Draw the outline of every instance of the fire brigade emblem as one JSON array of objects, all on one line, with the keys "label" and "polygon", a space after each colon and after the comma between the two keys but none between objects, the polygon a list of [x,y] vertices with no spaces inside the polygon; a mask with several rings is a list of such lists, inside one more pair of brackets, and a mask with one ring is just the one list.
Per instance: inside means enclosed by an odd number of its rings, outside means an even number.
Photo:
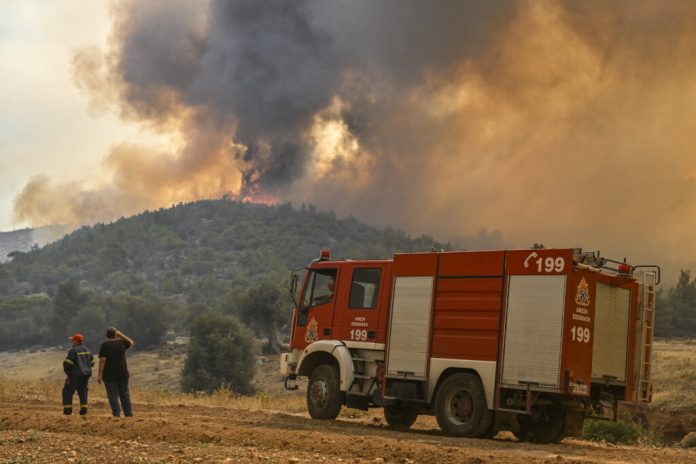
[{"label": "fire brigade emblem", "polygon": [[575,300],[576,304],[583,306],[589,306],[590,304],[589,286],[584,276],[579,283],[577,289]]},{"label": "fire brigade emblem", "polygon": [[313,316],[308,324],[305,337],[305,341],[310,343],[317,340],[318,332],[318,324],[315,318]]}]

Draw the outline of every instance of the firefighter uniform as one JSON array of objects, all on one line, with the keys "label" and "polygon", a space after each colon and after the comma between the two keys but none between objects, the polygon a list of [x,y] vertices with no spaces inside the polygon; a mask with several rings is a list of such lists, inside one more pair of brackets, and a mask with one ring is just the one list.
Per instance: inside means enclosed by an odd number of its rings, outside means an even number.
[{"label": "firefighter uniform", "polygon": [[80,415],[86,415],[88,408],[88,384],[94,364],[94,356],[84,345],[80,343],[69,350],[66,358],[63,363],[64,372],[68,374],[62,391],[63,403],[63,411],[66,416],[72,414],[72,402],[75,391],[77,392],[80,400]]}]

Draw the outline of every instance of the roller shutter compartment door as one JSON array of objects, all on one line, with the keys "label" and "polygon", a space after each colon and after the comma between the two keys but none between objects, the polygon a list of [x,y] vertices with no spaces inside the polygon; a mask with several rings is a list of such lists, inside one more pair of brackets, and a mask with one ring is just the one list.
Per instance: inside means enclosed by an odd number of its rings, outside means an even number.
[{"label": "roller shutter compartment door", "polygon": [[596,294],[592,370],[592,378],[595,379],[626,382],[627,353],[630,307],[630,290],[616,287],[598,282]]},{"label": "roller shutter compartment door", "polygon": [[507,385],[536,384],[543,387],[555,389],[559,387],[566,286],[566,275],[542,276],[510,276],[509,280],[504,345],[502,382]]},{"label": "roller shutter compartment door", "polygon": [[387,357],[387,376],[401,376],[406,375],[410,378],[424,379],[426,375],[426,361],[428,350],[430,321],[432,306],[433,276],[425,277],[396,277],[394,285],[388,352]]}]

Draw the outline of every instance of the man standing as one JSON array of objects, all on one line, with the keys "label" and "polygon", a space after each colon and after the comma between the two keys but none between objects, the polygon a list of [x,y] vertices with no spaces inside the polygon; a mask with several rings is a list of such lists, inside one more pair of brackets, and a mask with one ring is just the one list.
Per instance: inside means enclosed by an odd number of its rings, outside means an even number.
[{"label": "man standing", "polygon": [[101,345],[99,353],[99,366],[98,383],[104,382],[109,403],[114,417],[119,417],[122,407],[125,417],[132,417],[132,410],[128,384],[129,380],[125,351],[134,344],[133,340],[113,327],[109,327],[106,332],[107,340]]},{"label": "man standing", "polygon": [[72,402],[74,394],[77,391],[80,402],[80,415],[83,416],[87,414],[88,408],[88,384],[94,362],[93,356],[87,347],[83,346],[84,338],[82,334],[77,333],[70,337],[72,347],[68,352],[66,359],[63,362],[63,368],[66,375],[66,380],[62,391],[63,403],[63,411],[64,415],[72,415]]}]

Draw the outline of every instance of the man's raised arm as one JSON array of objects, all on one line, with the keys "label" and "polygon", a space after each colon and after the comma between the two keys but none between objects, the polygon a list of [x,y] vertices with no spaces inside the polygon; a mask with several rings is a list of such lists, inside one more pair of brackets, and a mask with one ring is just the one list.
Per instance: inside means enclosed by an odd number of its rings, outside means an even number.
[{"label": "man's raised arm", "polygon": [[133,346],[135,342],[130,338],[126,335],[121,332],[122,331],[117,331],[115,335],[117,335],[115,336],[122,339],[122,340],[126,341],[129,347]]}]

